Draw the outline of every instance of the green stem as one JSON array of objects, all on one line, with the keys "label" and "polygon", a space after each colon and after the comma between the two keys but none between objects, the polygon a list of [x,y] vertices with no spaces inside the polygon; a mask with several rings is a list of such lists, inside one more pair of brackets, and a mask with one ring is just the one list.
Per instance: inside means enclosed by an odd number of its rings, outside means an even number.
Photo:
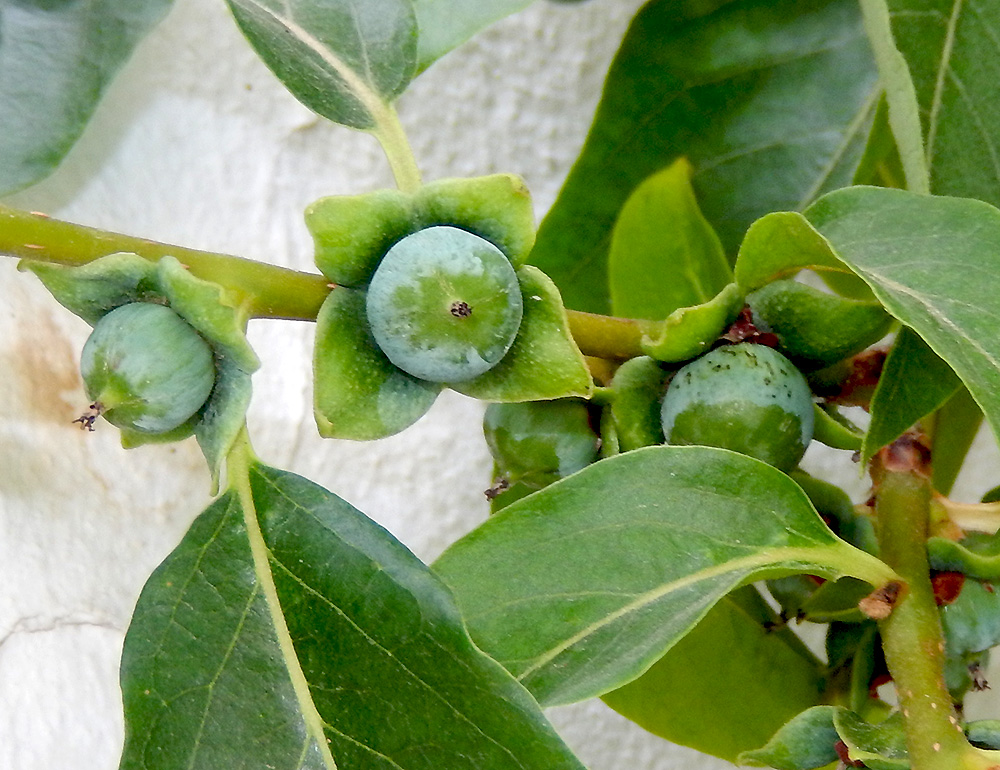
[{"label": "green stem", "polygon": [[[66,265],[82,265],[113,253],[129,251],[154,262],[167,254],[176,257],[197,277],[217,283],[240,295],[246,303],[250,317],[314,320],[333,285],[322,275],[305,273],[233,256],[191,249],[51,219],[47,215],[22,211],[0,205],[0,255]],[[643,354],[640,343],[644,332],[648,332],[656,326],[655,322],[619,318],[569,310],[568,314],[571,333],[584,355],[615,360],[623,360]]]},{"label": "green stem", "polygon": [[877,490],[876,508],[880,557],[906,581],[907,590],[889,616],[879,623],[887,665],[896,685],[901,712],[904,716],[911,770],[982,770],[995,766],[997,760],[971,746],[966,740],[944,680],[945,644],[930,579],[926,550],[931,494],[929,480],[919,471],[885,469]]},{"label": "green stem", "polygon": [[326,278],[237,257],[183,247],[86,227],[49,218],[43,214],[25,212],[0,205],[0,254],[32,260],[69,265],[81,265],[113,253],[130,252],[155,262],[165,255],[174,256],[197,277],[217,283],[236,293],[246,302],[250,316],[307,320],[314,319],[331,288]]},{"label": "green stem", "polygon": [[379,115],[377,125],[373,132],[382,147],[388,161],[398,188],[403,192],[412,194],[422,186],[421,175],[406,134],[394,108],[389,106]]}]

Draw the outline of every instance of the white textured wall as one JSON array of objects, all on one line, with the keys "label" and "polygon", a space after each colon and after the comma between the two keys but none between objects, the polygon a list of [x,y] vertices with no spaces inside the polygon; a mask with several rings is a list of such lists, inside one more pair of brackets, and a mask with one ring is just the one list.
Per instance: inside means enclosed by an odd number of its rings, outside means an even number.
[{"label": "white textured wall", "polygon": [[[194,442],[123,452],[110,426],[90,435],[69,424],[86,406],[75,364],[88,327],[51,302],[36,280],[0,262],[0,619],[0,770],[113,770],[123,736],[116,669],[123,635],[142,583],[210,498],[203,464]],[[48,181],[11,199],[10,203],[94,226],[311,269],[310,243],[300,217],[303,207],[321,195],[360,192],[392,184],[383,156],[371,138],[315,119],[282,89],[239,37],[220,0],[177,0],[176,9],[140,50],[101,106],[92,125],[62,168]],[[434,66],[400,100],[399,109],[427,179],[511,170],[527,178],[540,216],[551,203],[586,133],[607,64],[639,0],[594,0],[578,7],[541,3],[496,26]],[[336,492],[386,526],[420,556],[428,560],[485,518],[489,463],[479,430],[481,405],[448,392],[419,424],[398,437],[370,444],[323,441],[314,434],[309,377],[312,328],[308,323],[254,322],[249,333],[265,364],[255,378],[250,424],[257,451],[266,462],[304,474]],[[729,766],[651,737],[596,703],[553,710],[551,717],[591,770],[709,769]]]}]

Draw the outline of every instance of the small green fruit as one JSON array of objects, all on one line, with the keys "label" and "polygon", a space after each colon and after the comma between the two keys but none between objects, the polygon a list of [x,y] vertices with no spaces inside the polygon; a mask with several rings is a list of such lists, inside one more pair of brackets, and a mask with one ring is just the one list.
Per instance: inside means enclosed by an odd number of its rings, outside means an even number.
[{"label": "small green fruit", "polygon": [[436,226],[416,232],[396,243],[384,256],[369,285],[366,302],[367,317],[376,343],[394,365],[417,378],[437,382],[459,382],[477,377],[498,364],[514,342],[523,314],[522,296],[515,271],[507,257],[489,241],[456,227]]},{"label": "small green fruit", "polygon": [[810,390],[802,374],[781,354],[766,346],[744,343],[739,345],[720,347],[680,369],[671,381],[663,402],[661,420],[667,443],[679,445],[697,444],[725,448],[752,456],[785,471],[792,469],[799,462],[812,438],[814,416]]},{"label": "small green fruit", "polygon": [[118,427],[153,434],[164,433],[180,426],[198,411],[207,400],[214,386],[215,372],[213,351],[199,333],[170,308],[162,305],[140,302],[122,306],[108,313],[97,322],[82,351],[81,368],[87,394],[95,404],[98,412]]},{"label": "small green fruit", "polygon": [[754,323],[760,330],[776,334],[782,351],[803,370],[821,369],[854,355],[881,339],[890,330],[893,320],[878,303],[852,300],[830,294],[791,279],[775,281],[748,295],[746,300],[751,310]]},{"label": "small green fruit", "polygon": [[553,401],[501,404],[491,404],[487,408],[484,420],[484,433],[499,474],[512,483],[519,483],[537,489],[586,467],[597,460],[599,441],[591,426],[588,408],[584,401],[577,399],[560,399]]}]

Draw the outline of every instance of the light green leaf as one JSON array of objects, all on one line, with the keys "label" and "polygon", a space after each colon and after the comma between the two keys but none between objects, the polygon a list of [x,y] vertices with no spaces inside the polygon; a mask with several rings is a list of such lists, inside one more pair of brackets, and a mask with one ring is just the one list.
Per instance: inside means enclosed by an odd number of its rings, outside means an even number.
[{"label": "light green leaf", "polygon": [[777,628],[778,619],[753,586],[747,586],[722,599],[693,629],[638,679],[602,697],[609,706],[649,731],[676,743],[735,762],[740,753],[762,745],[787,721],[819,700],[821,687],[821,665],[787,626]]},{"label": "light green leaf", "polygon": [[967,389],[963,385],[941,408],[934,428],[933,445],[932,487],[943,495],[949,495],[983,420],[982,411]]},{"label": "light green leaf", "polygon": [[942,537],[932,537],[928,539],[928,556],[931,567],[936,570],[961,572],[968,577],[988,581],[1000,580],[1000,539],[997,535],[980,532],[969,532],[963,540],[957,541]]},{"label": "light green leaf", "polygon": [[0,196],[37,182],[53,171],[82,132],[106,88],[141,39],[160,21],[172,4],[172,0],[95,0],[86,3],[25,0],[0,4]]},{"label": "light green leaf", "polygon": [[695,169],[693,181],[702,210],[732,255],[749,224],[769,211],[801,209],[822,192],[847,184],[863,151],[868,128],[878,101],[877,77],[855,0],[755,0],[737,3],[679,4],[674,0],[652,0],[635,18],[609,73],[601,103],[584,148],[549,215],[543,221],[531,260],[559,284],[568,308],[608,313],[606,266],[611,228],[628,196],[646,177],[685,155]]},{"label": "light green leaf", "polygon": [[364,292],[342,287],[332,291],[324,303],[317,317],[313,367],[314,375],[314,412],[319,433],[325,437],[364,440],[382,438],[402,431],[426,413],[442,389],[443,385],[415,378],[393,365],[377,346],[368,327]]},{"label": "light green leaf", "polygon": [[477,32],[495,22],[530,5],[533,0],[453,0],[412,0],[420,32],[418,44],[418,70],[423,71],[435,61],[473,36]]},{"label": "light green leaf", "polygon": [[[1000,1],[996,0],[888,0],[888,17],[893,43],[905,61],[914,96],[907,103],[907,112],[917,111],[906,132],[923,140],[921,157],[929,179],[929,188],[909,186],[916,191],[927,190],[936,194],[977,198],[995,205],[1000,205],[1000,62],[1000,38],[997,34],[996,19],[1000,18]],[[886,82],[890,100],[894,90],[906,89],[905,82]]]},{"label": "light green leaf", "polygon": [[858,429],[830,408],[824,408],[814,403],[814,418],[813,439],[833,448],[852,451],[857,451],[861,449],[863,436]]},{"label": "light green leaf", "polygon": [[354,128],[377,131],[392,119],[389,105],[408,85],[415,73],[417,36],[417,24],[411,2],[407,0],[226,0],[241,30],[261,58],[296,98],[313,111],[335,122]]},{"label": "light green leaf", "polygon": [[686,159],[681,158],[639,184],[624,204],[613,229],[608,257],[608,277],[612,314],[623,317],[656,320],[664,319],[676,310],[708,302],[732,281],[732,272],[717,235],[701,213],[691,185],[692,167]]},{"label": "light green leaf", "polygon": [[900,332],[887,358],[870,406],[872,419],[865,437],[862,452],[861,464],[865,467],[877,451],[893,441],[919,421],[943,406],[961,388],[961,382],[949,366],[913,331],[904,328]]},{"label": "light green leaf", "polygon": [[229,491],[197,519],[179,546],[153,574],[142,593],[124,645],[122,687],[127,721],[122,770],[162,767],[311,769],[438,770],[442,768],[583,770],[522,687],[471,643],[450,593],[432,573],[390,535],[338,497],[298,476],[262,466],[253,466],[244,492]]},{"label": "light green leaf", "polygon": [[800,488],[783,473],[756,460],[724,450],[693,446],[689,447],[647,447],[603,460],[512,505],[449,548],[434,566],[454,590],[476,643],[506,666],[545,705],[567,703],[602,694],[637,678],[704,617],[715,603],[733,588],[758,578],[803,571],[831,578],[850,574],[880,585],[893,577],[883,563],[837,539],[823,523]]},{"label": "light green leaf", "polygon": [[545,275],[535,268],[526,265],[516,270],[523,298],[524,313],[519,331],[512,347],[500,362],[484,374],[471,380],[449,384],[452,389],[478,399],[499,402],[511,402],[558,398],[573,396],[589,397],[592,387],[592,380],[584,359],[570,334],[566,313],[557,289]]},{"label": "light green leaf", "polygon": [[607,418],[613,425],[619,451],[630,451],[638,448],[664,443],[661,415],[662,402],[666,387],[667,374],[652,358],[641,356],[626,361],[616,371],[610,384],[611,394],[610,406],[605,407]]},{"label": "light green leaf", "polygon": [[957,373],[984,412],[995,433],[1000,433],[1000,336],[996,335],[1000,281],[995,255],[1000,251],[1000,211],[980,201],[924,196],[897,190],[857,187],[832,193],[809,209],[806,216],[829,241],[840,258],[847,262],[870,286],[887,310],[915,332]]}]

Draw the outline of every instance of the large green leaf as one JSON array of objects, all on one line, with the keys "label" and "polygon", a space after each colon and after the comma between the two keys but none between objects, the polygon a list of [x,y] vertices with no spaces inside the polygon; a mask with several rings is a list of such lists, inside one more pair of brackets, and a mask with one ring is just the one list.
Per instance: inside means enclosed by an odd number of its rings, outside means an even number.
[{"label": "large green leaf", "polygon": [[898,190],[858,187],[830,193],[810,208],[805,215],[829,242],[842,260],[850,265],[870,286],[887,310],[912,329],[958,374],[984,412],[995,433],[1000,434],[1000,338],[995,331],[1000,310],[1000,277],[995,256],[1000,252],[1000,211],[987,204],[972,200],[926,196]]},{"label": "large green leaf", "polygon": [[533,0],[442,0],[412,0],[420,32],[418,44],[418,67],[421,72],[439,58],[470,38],[476,33],[490,24],[531,4]]},{"label": "large green leaf", "polygon": [[127,724],[123,768],[382,768],[386,770],[460,768],[582,768],[550,727],[529,695],[499,666],[472,645],[449,592],[427,568],[390,535],[338,497],[300,477],[263,466],[253,466],[246,491],[226,493],[198,518],[179,546],[153,574],[142,593],[123,651],[122,682]]},{"label": "large green leaf", "polygon": [[165,15],[173,0],[95,0],[86,3],[43,0],[20,0],[0,4],[0,195],[20,189],[46,176],[57,166],[83,130],[107,86],[142,37]]},{"label": "large green leaf", "polygon": [[912,146],[922,139],[921,157],[931,193],[972,197],[1000,206],[1000,102],[997,89],[1000,82],[1000,40],[995,23],[1000,16],[1000,0],[881,0],[867,4],[881,7],[880,22],[872,28],[875,47],[894,48],[901,61],[887,67],[890,57],[881,57],[880,65],[887,73],[886,85],[900,146]]},{"label": "large green leaf", "polygon": [[226,0],[242,31],[259,55],[282,82],[303,104],[324,117],[350,127],[375,130],[386,120],[390,102],[405,89],[415,74],[417,37],[417,24],[411,0]]},{"label": "large green leaf", "polygon": [[722,599],[703,620],[638,679],[603,697],[609,706],[648,730],[671,741],[735,762],[740,753],[762,746],[790,719],[819,701],[822,681],[821,664],[787,626],[777,627],[775,615],[754,587],[747,586]]},{"label": "large green leaf", "polygon": [[606,262],[611,228],[624,202],[642,180],[684,154],[696,169],[693,180],[703,212],[732,254],[750,223],[770,211],[802,208],[821,192],[847,184],[863,151],[866,131],[878,102],[877,78],[855,0],[744,0],[722,4],[680,4],[673,0],[652,0],[636,17],[609,73],[601,103],[584,148],[551,212],[542,224],[531,260],[557,281],[568,307],[607,313]]},{"label": "large green leaf", "polygon": [[881,585],[893,575],[883,563],[837,539],[823,523],[798,485],[780,471],[748,457],[716,448],[659,446],[639,449],[601,461],[510,506],[448,549],[434,567],[453,588],[475,641],[519,678],[545,706],[567,703],[605,693],[637,678],[704,617],[718,600],[735,587],[759,577],[801,572],[831,577],[853,575]]}]

